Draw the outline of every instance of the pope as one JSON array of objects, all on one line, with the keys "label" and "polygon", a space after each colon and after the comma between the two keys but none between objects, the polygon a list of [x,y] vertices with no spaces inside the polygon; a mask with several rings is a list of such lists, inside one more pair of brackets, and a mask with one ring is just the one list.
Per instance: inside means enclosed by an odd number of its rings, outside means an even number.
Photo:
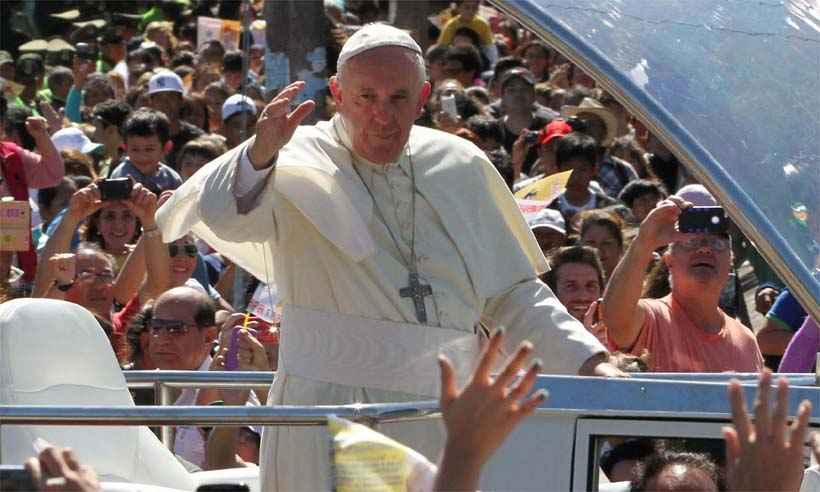
[{"label": "pope", "polygon": [[[431,93],[420,48],[407,33],[387,25],[370,24],[357,31],[344,45],[330,87],[338,112],[331,120],[311,126],[298,126],[316,105],[311,100],[291,108],[304,84],[300,81],[285,87],[261,113],[254,137],[210,163],[180,188],[157,214],[166,243],[191,231],[265,283],[274,281],[283,300],[279,369],[269,395],[268,405],[328,405],[432,399],[438,395],[437,355],[444,354],[461,370],[455,375],[462,384],[479,358],[481,344],[492,325],[506,327],[505,350],[509,354],[524,340],[530,340],[545,372],[609,376],[621,375],[609,362],[607,350],[569,314],[537,276],[547,269],[546,261],[500,175],[476,146],[453,135],[413,125]],[[263,436],[261,464],[262,490],[320,490],[328,488],[327,441],[323,429],[268,427]],[[414,422],[379,428],[435,459],[442,442],[439,427],[429,422]]]}]

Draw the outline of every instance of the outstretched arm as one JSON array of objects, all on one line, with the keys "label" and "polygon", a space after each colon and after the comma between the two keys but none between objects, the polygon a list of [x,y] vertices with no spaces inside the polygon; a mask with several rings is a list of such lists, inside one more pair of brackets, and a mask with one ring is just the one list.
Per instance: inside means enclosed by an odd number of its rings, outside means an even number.
[{"label": "outstretched arm", "polygon": [[532,354],[533,346],[528,342],[523,342],[498,375],[493,379],[491,372],[503,346],[503,330],[497,330],[486,345],[478,366],[469,382],[461,391],[457,389],[454,369],[446,357],[440,356],[441,380],[441,392],[440,403],[447,432],[446,444],[435,480],[434,491],[472,491],[477,490],[482,467],[508,436],[547,396],[543,390],[529,396],[542,363],[536,359],[521,376],[525,361]]},{"label": "outstretched arm", "polygon": [[682,209],[692,205],[674,196],[661,202],[647,217],[641,225],[638,235],[616,267],[608,284],[603,299],[603,322],[607,326],[609,339],[620,349],[627,349],[633,346],[639,335],[646,316],[643,306],[639,302],[645,270],[652,258],[653,251],[681,238],[681,233],[675,229],[675,224]]}]

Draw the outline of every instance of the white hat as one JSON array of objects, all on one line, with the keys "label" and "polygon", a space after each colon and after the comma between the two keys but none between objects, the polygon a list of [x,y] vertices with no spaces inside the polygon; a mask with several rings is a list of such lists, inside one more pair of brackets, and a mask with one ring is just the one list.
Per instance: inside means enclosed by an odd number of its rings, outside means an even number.
[{"label": "white hat", "polygon": [[181,94],[184,93],[183,83],[180,77],[176,73],[169,71],[162,71],[152,76],[148,85],[148,95],[161,92],[177,92]]},{"label": "white hat", "polygon": [[256,114],[256,107],[254,102],[250,97],[240,94],[234,94],[225,100],[222,107],[222,120],[224,121],[234,115],[243,111],[247,111],[251,113],[255,116]]},{"label": "white hat", "polygon": [[544,208],[529,219],[528,224],[532,231],[541,228],[548,228],[560,233],[566,235],[565,221],[561,213],[557,210],[548,208]]},{"label": "white hat", "polygon": [[347,60],[366,51],[376,48],[386,46],[399,46],[415,52],[421,55],[422,51],[420,47],[416,42],[407,32],[386,24],[372,23],[364,26],[353,34],[344,44],[339,55],[337,63],[337,67],[341,67]]},{"label": "white hat", "polygon": [[675,195],[680,198],[691,203],[695,206],[717,206],[717,202],[711,193],[701,184],[690,184],[681,188]]},{"label": "white hat", "polygon": [[78,150],[86,154],[91,153],[104,145],[92,142],[79,128],[69,127],[60,130],[54,133],[51,138],[54,145],[58,151],[69,150]]}]

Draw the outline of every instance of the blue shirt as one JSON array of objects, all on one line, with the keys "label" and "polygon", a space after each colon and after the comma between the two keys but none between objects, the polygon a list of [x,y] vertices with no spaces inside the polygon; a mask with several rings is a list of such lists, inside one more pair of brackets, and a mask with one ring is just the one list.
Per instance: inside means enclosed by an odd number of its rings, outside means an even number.
[{"label": "blue shirt", "polygon": [[111,174],[111,178],[131,177],[136,181],[158,195],[163,191],[176,189],[182,184],[182,180],[179,174],[174,170],[165,164],[161,163],[154,174],[149,176],[144,174],[135,166],[131,162],[126,156]]}]

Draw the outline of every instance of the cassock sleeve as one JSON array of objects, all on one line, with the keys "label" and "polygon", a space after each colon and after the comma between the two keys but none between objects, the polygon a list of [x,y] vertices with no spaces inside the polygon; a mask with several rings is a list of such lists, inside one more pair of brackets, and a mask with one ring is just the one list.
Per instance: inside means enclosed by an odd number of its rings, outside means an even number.
[{"label": "cassock sleeve", "polygon": [[259,178],[256,183],[250,182],[251,189],[243,194],[237,189],[238,175],[241,159],[252,139],[250,139],[208,164],[183,184],[157,212],[157,221],[162,230],[164,242],[171,242],[191,232],[258,278],[271,278],[272,260],[278,237],[278,231],[274,210],[278,196],[272,185],[275,173],[270,172]]},{"label": "cassock sleeve", "polygon": [[506,291],[488,300],[484,314],[499,326],[503,326],[507,329],[506,352],[511,354],[524,339],[533,343],[535,356],[543,359],[543,373],[564,374],[576,374],[583,364],[591,357],[599,353],[606,352],[606,348],[578,321],[571,316],[549,288],[537,278],[516,284]]}]

